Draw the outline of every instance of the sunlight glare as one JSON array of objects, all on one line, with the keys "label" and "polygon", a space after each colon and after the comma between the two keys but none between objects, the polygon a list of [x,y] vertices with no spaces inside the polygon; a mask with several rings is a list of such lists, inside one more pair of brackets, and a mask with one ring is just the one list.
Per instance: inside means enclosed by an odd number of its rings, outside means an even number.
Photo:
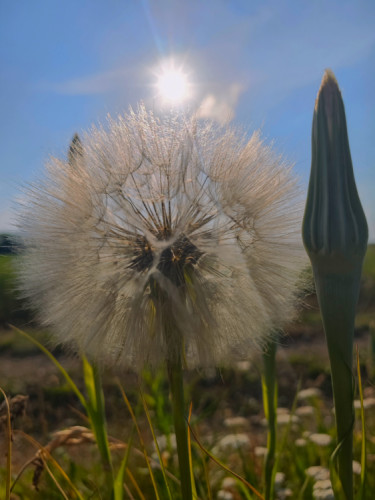
[{"label": "sunlight glare", "polygon": [[176,103],[181,102],[188,97],[188,82],[186,76],[182,71],[174,69],[163,70],[163,73],[159,76],[157,84],[158,89],[160,94],[165,100],[170,101]]}]

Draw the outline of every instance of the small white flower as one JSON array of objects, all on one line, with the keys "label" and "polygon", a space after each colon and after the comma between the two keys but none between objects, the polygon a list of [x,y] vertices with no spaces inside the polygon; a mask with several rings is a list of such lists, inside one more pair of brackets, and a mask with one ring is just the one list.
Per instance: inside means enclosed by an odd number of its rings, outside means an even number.
[{"label": "small white flower", "polygon": [[268,451],[266,447],[258,446],[254,448],[254,453],[256,457],[266,457],[268,452]]},{"label": "small white flower", "polygon": [[281,426],[286,425],[290,424],[288,423],[298,424],[299,422],[299,417],[295,415],[285,414],[287,413],[277,414],[277,424]]},{"label": "small white flower", "polygon": [[293,494],[292,490],[289,488],[284,488],[277,491],[277,500],[284,500],[292,496]]},{"label": "small white flower", "polygon": [[21,276],[22,288],[44,325],[51,326],[58,341],[78,351],[84,351],[95,360],[139,370],[146,364],[155,367],[166,359],[175,360],[182,348],[189,367],[226,365],[248,357],[252,348],[262,346],[272,331],[289,321],[295,305],[296,284],[304,257],[299,234],[299,195],[290,167],[255,135],[247,142],[230,130],[221,130],[185,117],[167,116],[160,121],[141,107],[138,112],[109,121],[109,129],[94,128],[83,137],[82,145],[72,147],[68,162],[52,158],[47,166],[45,177],[29,189],[20,223],[27,249]]},{"label": "small white flower", "polygon": [[248,421],[246,418],[242,417],[238,416],[240,417],[230,417],[225,419],[224,421],[224,425],[229,428],[236,428],[243,427],[241,428],[248,426]]},{"label": "small white flower", "polygon": [[314,433],[309,436],[309,440],[313,443],[319,446],[325,447],[330,445],[332,441],[332,437],[330,435],[322,433]]},{"label": "small white flower", "polygon": [[323,481],[329,479],[330,475],[329,471],[327,468],[320,466],[312,466],[305,470],[306,476],[307,474],[310,478],[311,477],[317,481]]},{"label": "small white flower", "polygon": [[228,491],[224,490],[219,490],[217,494],[217,499],[220,500],[233,500],[233,498],[234,498],[232,493]]},{"label": "small white flower", "polygon": [[313,487],[313,495],[314,499],[318,500],[334,500],[334,493],[332,487],[331,482],[328,478],[323,480],[317,480]]},{"label": "small white flower", "polygon": [[225,489],[227,488],[231,488],[236,486],[236,479],[233,479],[235,478],[228,476],[230,477],[225,477],[222,482],[221,486]]},{"label": "small white flower", "polygon": [[228,452],[235,451],[241,448],[245,448],[245,449],[250,447],[250,440],[247,434],[239,433],[237,434],[229,434],[220,439],[212,451],[213,455],[215,455],[224,452]]},{"label": "small white flower", "polygon": [[282,407],[278,407],[276,411],[277,411],[277,412],[278,417],[280,415],[288,415],[290,414],[290,410],[287,408]]},{"label": "small white flower", "polygon": [[295,444],[296,447],[304,447],[308,444],[307,443],[306,439],[301,438],[297,438],[299,439],[296,439]]},{"label": "small white flower", "polygon": [[299,391],[297,395],[298,400],[308,400],[322,397],[322,393],[320,389],[316,388],[310,388]]},{"label": "small white flower", "polygon": [[362,469],[361,464],[357,461],[353,461],[353,473],[359,475],[361,474]]},{"label": "small white flower", "polygon": [[285,479],[285,473],[279,472],[277,472],[275,476],[275,486],[278,488],[284,483]]},{"label": "small white flower", "polygon": [[[169,436],[165,435],[162,435],[156,438],[159,449],[161,451],[167,450],[170,446],[171,450],[176,450],[177,448],[176,438],[175,434],[171,434]],[[156,450],[156,448],[155,443],[153,441],[153,445]]]},{"label": "small white flower", "polygon": [[305,417],[314,416],[315,412],[315,410],[313,406],[309,406],[303,406],[299,407],[295,410],[295,414],[300,417]]}]

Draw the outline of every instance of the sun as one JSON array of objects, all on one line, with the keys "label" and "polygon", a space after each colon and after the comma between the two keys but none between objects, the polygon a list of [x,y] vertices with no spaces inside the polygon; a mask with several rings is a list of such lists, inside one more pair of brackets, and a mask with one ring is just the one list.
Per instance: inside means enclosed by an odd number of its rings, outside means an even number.
[{"label": "sun", "polygon": [[173,68],[174,67],[169,67],[163,69],[159,75],[157,81],[157,86],[160,96],[166,101],[176,104],[181,103],[187,99],[189,95],[189,84],[187,76],[182,70]]}]

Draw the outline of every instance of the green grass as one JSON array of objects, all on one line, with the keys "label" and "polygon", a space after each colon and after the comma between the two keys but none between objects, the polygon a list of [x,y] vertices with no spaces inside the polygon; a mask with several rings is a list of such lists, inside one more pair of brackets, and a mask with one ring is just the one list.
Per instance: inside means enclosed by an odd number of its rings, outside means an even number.
[{"label": "green grass", "polygon": [[372,244],[368,246],[368,247],[363,266],[363,274],[364,278],[370,278],[375,281],[375,244]]}]

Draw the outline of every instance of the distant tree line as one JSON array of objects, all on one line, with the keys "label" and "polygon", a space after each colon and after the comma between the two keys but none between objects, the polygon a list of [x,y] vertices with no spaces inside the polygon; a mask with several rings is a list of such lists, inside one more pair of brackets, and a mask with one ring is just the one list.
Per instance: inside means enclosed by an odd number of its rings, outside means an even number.
[{"label": "distant tree line", "polygon": [[15,266],[14,265],[16,256],[23,247],[16,236],[6,233],[1,233],[0,236],[0,328],[5,327],[8,323],[23,324],[30,321],[32,316],[27,306],[19,296],[17,291]]},{"label": "distant tree line", "polygon": [[0,255],[12,255],[18,253],[21,248],[21,245],[19,239],[15,236],[11,234],[7,233],[0,233]]}]

